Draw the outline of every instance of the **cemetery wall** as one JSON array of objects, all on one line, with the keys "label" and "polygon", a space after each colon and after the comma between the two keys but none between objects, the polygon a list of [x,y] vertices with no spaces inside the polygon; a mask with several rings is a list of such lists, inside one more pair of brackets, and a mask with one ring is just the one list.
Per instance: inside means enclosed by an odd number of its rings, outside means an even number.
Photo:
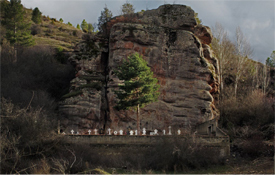
[{"label": "cemetery wall", "polygon": [[117,148],[116,149],[122,148],[126,146],[141,147],[146,147],[150,148],[156,144],[159,144],[164,142],[171,143],[174,141],[191,141],[191,142],[205,145],[207,147],[212,147],[219,150],[221,157],[225,157],[230,155],[230,146],[229,137],[223,137],[201,136],[195,136],[191,137],[183,136],[140,136],[121,135],[123,136],[117,135],[65,135],[65,139],[68,144],[86,144],[92,147],[103,147],[102,151],[111,151],[107,149]]}]

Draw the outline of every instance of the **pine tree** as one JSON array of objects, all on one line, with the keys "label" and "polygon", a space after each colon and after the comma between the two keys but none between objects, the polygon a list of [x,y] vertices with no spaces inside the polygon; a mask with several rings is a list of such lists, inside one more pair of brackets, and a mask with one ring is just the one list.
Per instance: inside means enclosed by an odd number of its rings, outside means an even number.
[{"label": "pine tree", "polygon": [[10,0],[10,3],[6,4],[3,8],[3,19],[2,23],[6,28],[6,38],[10,43],[10,44],[14,46],[15,60],[14,60],[16,63],[17,59],[17,48],[21,46],[30,46],[34,45],[34,41],[32,37],[30,28],[32,24],[25,21],[24,22],[25,15],[26,15],[20,0]]},{"label": "pine tree", "polygon": [[114,109],[121,110],[127,110],[134,107],[137,111],[137,129],[139,134],[140,132],[139,107],[140,108],[144,107],[147,104],[157,101],[158,97],[160,93],[158,91],[160,86],[158,84],[158,79],[153,77],[153,73],[147,65],[147,63],[142,57],[142,56],[136,53],[129,56],[128,60],[123,60],[122,65],[118,67],[118,69],[114,71],[115,75],[121,80],[124,80],[124,83],[119,85],[119,91],[115,91],[116,96],[119,100],[116,105]]},{"label": "pine tree", "polygon": [[72,24],[70,22],[66,23],[70,26],[72,26]]},{"label": "pine tree", "polygon": [[78,29],[81,29],[79,24],[78,23],[76,28]]},{"label": "pine tree", "polygon": [[99,31],[106,35],[107,35],[107,24],[106,24],[112,17],[112,13],[107,7],[107,6],[106,4],[103,11],[101,11],[101,15],[98,19],[98,27]]},{"label": "pine tree", "polygon": [[266,63],[266,65],[271,67],[275,67],[275,49],[271,54],[271,56],[267,58]]},{"label": "pine tree", "polygon": [[61,18],[58,20],[63,23],[63,19]]},{"label": "pine tree", "polygon": [[81,27],[83,31],[83,32],[87,32],[88,30],[88,24],[85,20],[84,18],[81,24]]},{"label": "pine tree", "polygon": [[33,20],[36,24],[40,24],[41,22],[41,16],[42,14],[38,8],[37,7],[33,10],[32,15],[32,22]]},{"label": "pine tree", "polygon": [[134,12],[135,10],[132,4],[131,4],[127,1],[126,3],[122,5],[121,11],[122,15],[129,14],[135,13]]},{"label": "pine tree", "polygon": [[88,23],[88,33],[92,33],[94,30],[94,28],[92,24],[90,23]]}]

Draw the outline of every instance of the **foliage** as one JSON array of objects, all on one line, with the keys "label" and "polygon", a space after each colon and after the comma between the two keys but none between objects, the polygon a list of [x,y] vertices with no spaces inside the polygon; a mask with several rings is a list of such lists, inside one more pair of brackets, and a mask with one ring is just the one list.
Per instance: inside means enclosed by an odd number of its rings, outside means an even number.
[{"label": "foliage", "polygon": [[275,67],[275,49],[271,54],[271,56],[267,58],[266,63],[266,65],[271,67]]},{"label": "foliage", "polygon": [[130,14],[134,13],[135,10],[132,4],[131,5],[128,1],[122,5],[121,11],[122,15]]},{"label": "foliage", "polygon": [[63,22],[63,19],[61,18],[58,20],[61,22]]},{"label": "foliage", "polygon": [[88,28],[87,29],[88,33],[92,33],[94,30],[94,28],[92,24],[90,23],[88,23]]},{"label": "foliage", "polygon": [[33,20],[36,24],[40,24],[42,20],[41,21],[41,16],[42,14],[38,8],[37,6],[33,11],[32,14],[32,22]]},{"label": "foliage", "polygon": [[147,61],[143,60],[142,56],[137,53],[128,56],[128,61],[124,59],[122,65],[118,67],[119,68],[113,72],[116,74],[119,79],[124,81],[124,83],[119,85],[120,91],[115,92],[119,100],[117,104],[116,109],[123,110],[138,106],[143,107],[147,104],[152,102],[157,101],[159,94],[158,90],[160,86],[156,83],[159,81],[155,78],[153,78],[153,73],[147,65]]},{"label": "foliage", "polygon": [[33,98],[31,105],[34,107],[38,106],[49,109],[55,108],[55,100],[58,100],[63,95],[67,93],[71,78],[74,78],[74,68],[70,65],[62,64],[57,61],[54,55],[55,53],[49,47],[36,46],[26,49],[18,50],[18,61],[14,64],[10,58],[11,56],[7,46],[4,47],[8,49],[2,51],[1,64],[1,96],[8,99],[12,100],[14,104],[24,107],[28,105],[31,98]]},{"label": "foliage", "polygon": [[198,13],[195,13],[195,19],[197,23],[198,24],[202,24],[202,20],[200,18],[199,20]]},{"label": "foliage", "polygon": [[103,11],[101,11],[101,15],[98,19],[98,30],[101,32],[106,35],[107,33],[107,24],[106,24],[112,17],[112,13],[107,7],[107,6],[106,4]]},{"label": "foliage", "polygon": [[76,28],[78,29],[81,29],[79,24],[78,23]]},{"label": "foliage", "polygon": [[85,20],[84,18],[81,24],[81,27],[83,31],[83,32],[87,32],[88,30],[88,24]]},{"label": "foliage", "polygon": [[30,46],[34,44],[34,40],[32,39],[30,27],[30,23],[27,23],[24,19],[26,13],[25,12],[22,5],[20,0],[12,0],[7,4],[3,6],[3,19],[2,23],[6,28],[6,37],[9,42],[13,45],[20,46]]},{"label": "foliage", "polygon": [[147,63],[142,57],[142,56],[136,53],[129,56],[128,60],[123,60],[122,65],[118,67],[118,69],[114,71],[115,74],[119,79],[125,81],[119,85],[119,91],[115,91],[116,96],[119,100],[115,108],[118,110],[126,110],[132,108],[137,108],[137,129],[139,134],[140,129],[139,124],[139,107],[144,107],[146,104],[157,101],[158,97],[160,93],[158,91],[160,86],[158,84],[158,79],[153,77],[153,73],[147,65]]},{"label": "foliage", "polygon": [[70,26],[73,26],[70,22],[66,23]]}]

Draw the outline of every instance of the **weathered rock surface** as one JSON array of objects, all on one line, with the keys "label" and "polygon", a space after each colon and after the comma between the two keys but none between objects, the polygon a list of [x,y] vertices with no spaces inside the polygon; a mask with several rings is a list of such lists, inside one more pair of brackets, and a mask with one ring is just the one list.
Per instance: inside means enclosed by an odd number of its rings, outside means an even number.
[{"label": "weathered rock surface", "polygon": [[[84,93],[66,99],[60,104],[61,113],[68,119],[62,124],[67,127],[78,127],[78,129],[95,128],[110,128],[115,130],[129,128],[136,129],[136,115],[135,111],[117,111],[113,108],[117,100],[113,92],[118,86],[119,79],[112,73],[130,53],[139,52],[147,62],[161,86],[160,90],[161,94],[158,101],[150,104],[141,110],[141,128],[165,130],[170,126],[174,129],[180,128],[186,132],[190,132],[196,124],[219,117],[218,112],[215,107],[215,101],[217,98],[219,82],[218,77],[218,64],[212,53],[209,45],[212,39],[212,35],[209,28],[201,25],[197,25],[194,16],[194,11],[189,7],[181,5],[164,5],[155,10],[152,10],[126,17],[120,16],[113,19],[108,23],[109,29],[109,41],[108,52],[104,49],[99,48],[100,54],[94,59],[85,62],[81,67],[79,73],[79,77],[72,81],[72,92],[76,92],[76,87],[85,86],[82,84],[101,83],[102,87],[97,89],[93,88],[85,88],[80,90]],[[82,73],[87,77],[95,77],[80,81]],[[99,75],[106,78],[102,81],[96,80]],[[92,70],[93,74],[85,74],[85,72]],[[93,64],[93,68],[88,66]]]}]

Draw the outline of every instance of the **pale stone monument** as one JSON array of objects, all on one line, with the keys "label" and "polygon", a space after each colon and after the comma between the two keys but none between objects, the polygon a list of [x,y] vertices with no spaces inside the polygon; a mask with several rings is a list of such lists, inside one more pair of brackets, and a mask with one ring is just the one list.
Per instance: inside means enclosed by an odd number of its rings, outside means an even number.
[{"label": "pale stone monument", "polygon": [[123,135],[123,130],[121,130],[119,131],[120,135]]},{"label": "pale stone monument", "polygon": [[166,131],[164,129],[163,131],[163,135],[165,135]]},{"label": "pale stone monument", "polygon": [[117,135],[118,134],[117,131],[114,131],[114,135]]},{"label": "pale stone monument", "polygon": [[111,135],[111,129],[109,127],[108,131],[108,135]]},{"label": "pale stone monument", "polygon": [[135,135],[138,135],[138,131],[136,129],[135,131]]},{"label": "pale stone monument", "polygon": [[168,127],[169,129],[168,135],[172,135],[171,130],[171,126]]},{"label": "pale stone monument", "polygon": [[91,130],[88,130],[89,136],[91,134]]},{"label": "pale stone monument", "polygon": [[142,135],[146,135],[146,130],[147,129],[143,128]]},{"label": "pale stone monument", "polygon": [[181,133],[181,131],[179,130],[177,132],[179,136]]},{"label": "pale stone monument", "polygon": [[158,130],[156,128],[154,131],[154,135],[158,135]]},{"label": "pale stone monument", "polygon": [[132,134],[134,133],[131,129],[130,134],[130,135],[134,135]]},{"label": "pale stone monument", "polygon": [[71,133],[74,134],[74,130],[71,130]]},{"label": "pale stone monument", "polygon": [[95,129],[94,130],[95,135],[98,135],[97,131],[99,130]]}]

